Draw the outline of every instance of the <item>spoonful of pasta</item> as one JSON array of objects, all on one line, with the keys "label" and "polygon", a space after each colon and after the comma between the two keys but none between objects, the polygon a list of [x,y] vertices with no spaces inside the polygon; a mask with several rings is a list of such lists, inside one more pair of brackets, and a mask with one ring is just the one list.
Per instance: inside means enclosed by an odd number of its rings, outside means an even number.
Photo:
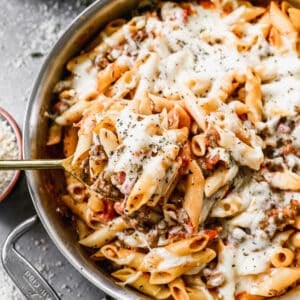
[{"label": "spoonful of pasta", "polygon": [[108,198],[112,198],[108,194],[101,190],[92,188],[90,181],[90,177],[86,171],[85,173],[85,168],[81,166],[81,162],[73,163],[73,155],[63,159],[45,159],[23,160],[0,160],[0,170],[39,170],[62,169],[69,173],[72,176],[78,180],[87,187],[90,191],[105,197]]}]

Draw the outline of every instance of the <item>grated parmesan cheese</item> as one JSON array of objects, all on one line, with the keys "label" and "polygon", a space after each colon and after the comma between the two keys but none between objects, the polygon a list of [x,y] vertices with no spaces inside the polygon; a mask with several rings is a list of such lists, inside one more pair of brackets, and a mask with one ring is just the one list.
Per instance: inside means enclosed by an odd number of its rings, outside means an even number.
[{"label": "grated parmesan cheese", "polygon": [[[0,119],[0,160],[10,160],[17,159],[19,154],[16,138],[11,127],[6,120]],[[3,192],[12,179],[15,173],[15,171],[9,170],[1,170],[0,173],[0,194]]]}]

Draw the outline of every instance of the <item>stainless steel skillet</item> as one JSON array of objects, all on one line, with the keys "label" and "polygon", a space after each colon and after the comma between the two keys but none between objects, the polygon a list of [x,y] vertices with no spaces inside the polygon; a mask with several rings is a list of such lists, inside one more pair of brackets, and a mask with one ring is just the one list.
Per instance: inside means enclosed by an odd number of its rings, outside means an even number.
[{"label": "stainless steel skillet", "polygon": [[[86,43],[108,22],[127,13],[138,4],[139,0],[98,0],[78,17],[70,26],[52,49],[39,74],[33,89],[28,105],[25,119],[23,135],[23,155],[24,159],[34,159],[52,157],[45,145],[48,126],[47,120],[44,116],[50,105],[52,98],[52,91],[55,84],[63,76],[65,63],[83,48]],[[146,297],[132,290],[117,286],[104,268],[100,269],[95,263],[90,260],[87,253],[81,248],[77,242],[76,234],[71,226],[67,227],[56,211],[56,197],[64,187],[64,181],[61,171],[27,171],[26,175],[31,196],[39,218],[53,241],[67,259],[78,271],[97,287],[116,299],[127,300],[146,299]],[[35,270],[31,268],[28,262],[15,251],[13,244],[17,237],[32,224],[37,221],[34,217],[15,230],[5,244],[2,258],[5,266],[10,269],[10,274],[29,299],[59,299]],[[299,5],[299,0],[292,0],[291,2]]]},{"label": "stainless steel skillet", "polygon": [[[53,98],[52,90],[56,82],[63,77],[66,62],[83,48],[105,24],[114,19],[125,15],[137,5],[138,0],[98,0],[76,18],[55,45],[43,65],[35,83],[27,108],[23,133],[23,159],[34,159],[55,157],[55,153],[50,153],[45,144],[49,124],[44,114],[48,109]],[[146,299],[146,297],[130,289],[126,289],[115,284],[105,268],[101,268],[89,259],[88,255],[78,243],[75,231],[71,226],[67,226],[55,209],[57,196],[64,188],[64,179],[61,171],[57,170],[46,171],[26,171],[26,176],[31,197],[39,218],[54,243],[71,264],[84,276],[97,287],[116,299],[129,300]],[[27,221],[13,233],[4,246],[2,258],[4,264],[15,281],[29,299],[58,299],[36,272],[23,257],[20,257],[13,247],[14,240],[31,224],[35,222],[35,218]]]}]

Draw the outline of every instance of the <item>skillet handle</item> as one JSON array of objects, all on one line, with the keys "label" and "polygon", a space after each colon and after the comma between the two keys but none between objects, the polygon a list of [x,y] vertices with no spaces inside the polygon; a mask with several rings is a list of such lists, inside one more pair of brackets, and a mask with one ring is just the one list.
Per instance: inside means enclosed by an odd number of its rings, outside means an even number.
[{"label": "skillet handle", "polygon": [[17,286],[28,300],[58,300],[60,299],[52,288],[45,280],[42,276],[30,262],[25,259],[15,248],[15,244],[18,239],[35,224],[39,221],[37,216],[34,216],[29,219],[23,222],[10,233],[5,242],[2,249],[2,262],[5,269]]}]

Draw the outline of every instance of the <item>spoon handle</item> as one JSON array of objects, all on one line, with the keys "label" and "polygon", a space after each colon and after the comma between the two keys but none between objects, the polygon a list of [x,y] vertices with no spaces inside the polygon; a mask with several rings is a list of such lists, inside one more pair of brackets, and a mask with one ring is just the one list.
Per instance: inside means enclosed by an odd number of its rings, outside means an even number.
[{"label": "spoon handle", "polygon": [[56,169],[63,168],[62,164],[63,160],[64,159],[36,159],[34,160],[0,160],[0,170],[5,170],[3,169],[10,170],[24,170],[43,169]]}]

